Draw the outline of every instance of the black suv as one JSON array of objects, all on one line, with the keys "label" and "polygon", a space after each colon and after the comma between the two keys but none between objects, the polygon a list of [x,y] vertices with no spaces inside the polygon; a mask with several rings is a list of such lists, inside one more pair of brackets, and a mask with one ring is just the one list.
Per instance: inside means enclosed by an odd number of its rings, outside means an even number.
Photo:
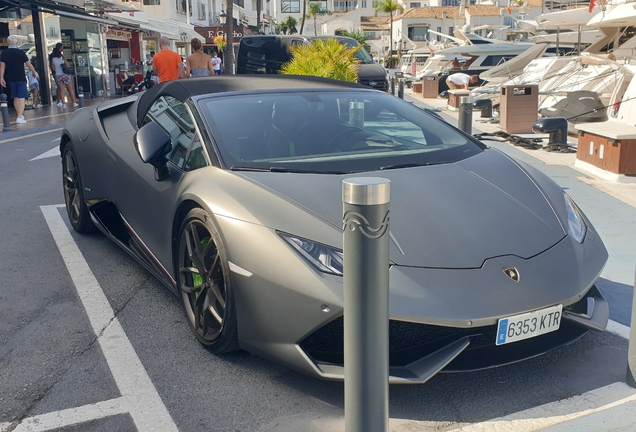
[{"label": "black suv", "polygon": [[[351,38],[340,36],[310,36],[288,35],[260,35],[256,36],[244,36],[241,40],[238,52],[236,70],[236,74],[278,74],[283,64],[291,60],[292,56],[290,50],[291,46],[303,44],[319,39],[334,38],[348,47],[357,47],[360,43]],[[379,90],[389,91],[386,68],[374,62],[369,53],[363,47],[356,52],[359,63],[357,70],[359,83]]]}]

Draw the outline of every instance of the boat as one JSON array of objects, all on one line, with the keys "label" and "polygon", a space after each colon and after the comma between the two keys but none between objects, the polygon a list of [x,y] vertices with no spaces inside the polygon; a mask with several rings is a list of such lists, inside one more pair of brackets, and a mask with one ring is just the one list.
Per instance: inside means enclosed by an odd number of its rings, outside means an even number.
[{"label": "boat", "polygon": [[[440,93],[448,88],[445,78],[450,74],[458,72],[465,73],[469,75],[477,75],[510,60],[536,44],[528,42],[511,42],[483,37],[471,32],[469,24],[455,30],[453,39],[458,45],[434,51],[432,55],[428,60],[421,71],[417,73],[415,80],[419,81],[435,75],[438,80],[438,89]],[[437,33],[429,29],[429,33]]]}]

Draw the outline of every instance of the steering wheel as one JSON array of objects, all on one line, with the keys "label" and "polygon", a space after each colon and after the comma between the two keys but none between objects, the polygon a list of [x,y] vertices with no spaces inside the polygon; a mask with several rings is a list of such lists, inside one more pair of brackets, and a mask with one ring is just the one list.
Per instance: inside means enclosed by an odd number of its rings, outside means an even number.
[{"label": "steering wheel", "polygon": [[338,132],[331,138],[327,144],[327,149],[330,151],[346,151],[346,140],[352,136],[356,133],[360,132],[364,132],[364,130],[360,128],[356,127],[346,127],[346,128]]}]

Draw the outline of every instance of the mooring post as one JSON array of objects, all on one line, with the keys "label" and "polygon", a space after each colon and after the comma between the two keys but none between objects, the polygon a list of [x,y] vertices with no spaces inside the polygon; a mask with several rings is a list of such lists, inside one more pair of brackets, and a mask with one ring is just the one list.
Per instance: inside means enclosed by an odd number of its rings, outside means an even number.
[{"label": "mooring post", "polygon": [[344,310],[345,428],[346,432],[388,432],[389,320],[389,217],[390,181],[382,178],[361,178],[343,179],[343,191],[344,297]]}]

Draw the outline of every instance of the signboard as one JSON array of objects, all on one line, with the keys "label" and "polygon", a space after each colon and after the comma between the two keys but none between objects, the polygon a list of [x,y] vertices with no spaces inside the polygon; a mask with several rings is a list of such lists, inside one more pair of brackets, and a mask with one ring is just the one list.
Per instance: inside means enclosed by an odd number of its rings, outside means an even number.
[{"label": "signboard", "polygon": [[109,29],[106,33],[106,37],[109,38],[115,38],[128,40],[132,38],[132,33],[124,30]]},{"label": "signboard", "polygon": [[[214,44],[213,39],[217,36],[225,34],[224,27],[220,26],[221,27],[195,27],[195,31],[206,39],[206,44]],[[239,25],[233,27],[233,32],[232,43],[239,43],[241,39],[245,35],[252,34],[252,32],[244,26]]]}]

